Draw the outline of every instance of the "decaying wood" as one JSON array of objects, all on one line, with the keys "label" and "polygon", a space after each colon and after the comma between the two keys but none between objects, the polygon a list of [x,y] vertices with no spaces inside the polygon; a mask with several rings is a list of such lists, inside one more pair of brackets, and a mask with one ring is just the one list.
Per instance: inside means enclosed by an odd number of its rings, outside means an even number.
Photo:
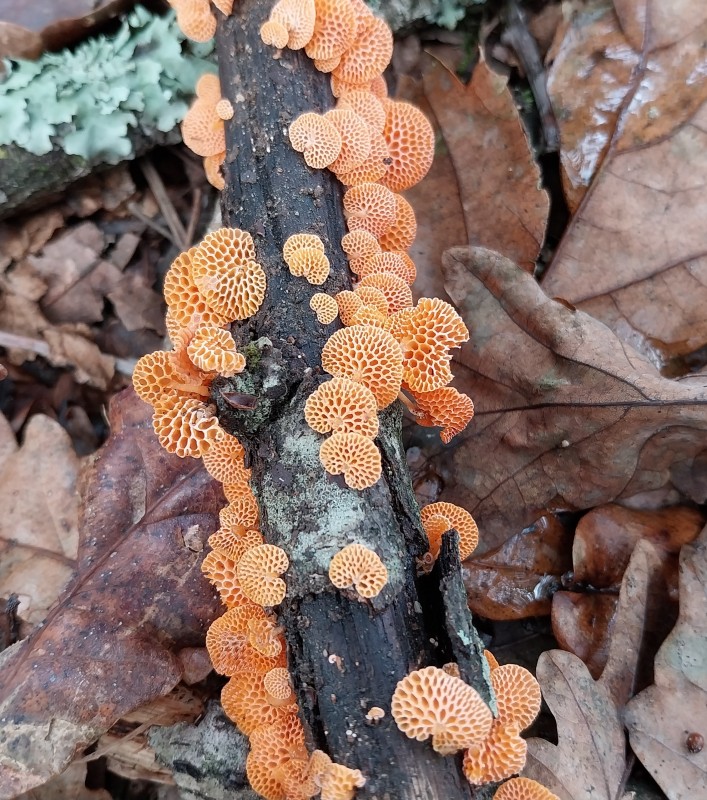
[{"label": "decaying wood", "polygon": [[[308,303],[314,291],[333,293],[350,286],[350,278],[339,243],[345,231],[341,187],[329,172],[310,170],[290,146],[285,132],[290,122],[304,111],[323,111],[334,106],[327,77],[315,71],[302,52],[277,51],[262,44],[257,31],[267,15],[268,3],[246,0],[235,7],[233,17],[219,23],[217,42],[222,90],[237,110],[227,129],[226,189],[222,200],[224,223],[253,233],[258,258],[269,278],[265,302],[256,316],[234,329],[234,335],[249,352],[247,372],[237,378],[214,382],[214,397],[222,424],[245,442],[261,513],[261,526],[267,541],[283,547],[290,557],[287,596],[279,611],[286,630],[290,665],[311,745],[325,749],[336,761],[362,770],[368,781],[356,798],[395,798],[399,800],[459,799],[473,796],[456,759],[438,757],[428,743],[413,742],[398,731],[390,715],[390,700],[397,681],[416,667],[442,663],[443,621],[426,619],[417,585],[415,559],[427,550],[400,440],[401,411],[395,406],[381,414],[381,433],[377,440],[383,456],[384,476],[373,488],[357,493],[324,472],[318,454],[322,437],[307,428],[303,414],[305,399],[326,377],[320,367],[321,348],[336,326],[320,326]],[[327,572],[332,555],[354,540],[376,550],[388,567],[390,581],[381,594],[368,604],[352,593],[333,591]],[[320,234],[333,267],[330,278],[319,288],[289,274],[280,254],[286,237],[299,231]],[[235,410],[223,397],[230,392],[259,397],[255,410]],[[366,712],[374,705],[387,710],[380,722],[368,722]],[[465,610],[462,578],[460,609]]]}]

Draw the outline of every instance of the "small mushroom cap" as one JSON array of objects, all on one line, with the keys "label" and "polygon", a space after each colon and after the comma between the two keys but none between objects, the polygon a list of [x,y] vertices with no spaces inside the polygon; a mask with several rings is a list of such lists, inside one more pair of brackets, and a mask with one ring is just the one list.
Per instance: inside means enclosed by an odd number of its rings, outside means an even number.
[{"label": "small mushroom cap", "polygon": [[322,324],[327,325],[332,323],[337,317],[339,312],[337,302],[335,298],[328,294],[319,292],[314,294],[310,300],[310,307],[316,314],[318,321]]},{"label": "small mushroom cap", "polygon": [[297,151],[303,153],[305,161],[310,168],[319,169],[327,167],[334,162],[341,152],[342,146],[341,135],[333,123],[323,115],[307,112],[296,118],[289,127],[288,133],[291,145]]},{"label": "small mushroom cap", "polygon": [[353,324],[353,315],[363,307],[364,303],[358,294],[352,291],[345,290],[336,294],[335,298],[342,324],[349,326]]},{"label": "small mushroom cap", "polygon": [[221,120],[229,120],[233,118],[235,112],[232,103],[226,98],[220,98],[215,107],[216,113]]},{"label": "small mushroom cap", "polygon": [[434,152],[435,135],[431,124],[418,108],[407,102],[386,100],[385,104],[386,112],[386,125],[384,133],[391,159],[390,165],[382,183],[395,192],[400,192],[412,187],[426,175],[432,163]]},{"label": "small mushroom cap", "polygon": [[338,101],[336,107],[343,109],[349,109],[353,111],[366,122],[367,125],[374,131],[382,134],[385,128],[386,112],[381,102],[372,92],[358,90],[348,92],[342,95]]},{"label": "small mushroom cap", "polygon": [[396,219],[393,225],[380,239],[380,246],[387,251],[406,251],[412,246],[417,232],[417,225],[414,210],[408,201],[401,194],[396,194]]},{"label": "small mushroom cap", "polygon": [[[217,312],[210,307],[194,282],[192,274],[192,258],[197,248],[192,248],[188,251],[180,254],[174,261],[165,275],[163,292],[168,308],[168,314],[178,329],[190,327],[197,320],[204,323],[210,323],[220,327],[230,321],[227,316]],[[169,336],[174,342],[174,335]]]},{"label": "small mushroom cap", "polygon": [[182,138],[187,147],[198,155],[203,157],[216,155],[225,152],[226,148],[224,124],[216,112],[216,104],[197,97],[187,112],[181,126]]},{"label": "small mushroom cap", "polygon": [[377,401],[373,392],[365,386],[345,377],[335,377],[321,384],[308,398],[305,405],[305,419],[310,427],[319,433],[326,434],[331,432],[346,433],[358,433],[369,438],[374,438],[378,433]]},{"label": "small mushroom cap", "polygon": [[517,777],[507,781],[500,786],[494,795],[494,800],[559,800],[558,797],[543,785],[531,779],[523,777]]},{"label": "small mushroom cap", "polygon": [[298,249],[291,254],[289,262],[289,268],[292,275],[306,278],[310,284],[316,285],[320,285],[324,283],[328,277],[330,272],[330,263],[328,258],[322,251],[317,248],[311,247],[304,247]]},{"label": "small mushroom cap", "polygon": [[[428,521],[432,519],[434,527],[430,526],[430,532],[428,536],[431,551],[435,557],[438,555],[442,534],[452,528],[458,532],[459,538],[460,558],[463,560],[469,557],[478,544],[479,532],[476,524],[469,512],[459,506],[445,502],[437,502],[425,506],[420,512],[423,525],[427,533]],[[446,520],[446,529],[440,531],[441,525],[437,526],[440,519]]]},{"label": "small mushroom cap", "polygon": [[315,60],[330,59],[341,55],[352,46],[357,34],[356,18],[349,0],[315,0],[315,12],[316,16],[313,35],[305,47],[306,55]]},{"label": "small mushroom cap", "polygon": [[265,613],[259,605],[247,604],[230,609],[223,615],[215,620],[210,626],[206,636],[206,646],[215,671],[224,675],[234,675],[239,669],[241,656],[248,643],[247,639],[248,623],[260,619],[266,619]]},{"label": "small mushroom cap", "polygon": [[381,458],[379,450],[370,438],[357,433],[334,433],[322,443],[320,450],[320,459],[326,471],[332,475],[342,474],[347,485],[352,489],[361,490],[371,487],[378,481],[381,475]]},{"label": "small mushroom cap", "polygon": [[319,236],[312,234],[301,233],[291,235],[285,242],[283,246],[283,260],[290,266],[290,262],[294,254],[298,251],[305,248],[312,248],[317,249],[323,253],[325,252],[324,244]]},{"label": "small mushroom cap", "polygon": [[225,180],[221,171],[221,167],[225,160],[226,152],[225,151],[210,156],[204,157],[204,168],[207,181],[219,191],[223,191],[225,187]]},{"label": "small mushroom cap", "polygon": [[367,598],[372,598],[377,596],[388,581],[388,571],[381,559],[374,551],[360,544],[354,543],[345,547],[334,555],[330,563],[328,573],[332,584],[340,589],[345,589],[353,586],[360,596]]},{"label": "small mushroom cap", "polygon": [[[250,470],[245,468],[244,463],[245,452],[239,440],[233,435],[227,434],[205,454],[204,463],[207,472],[218,481],[225,484],[246,483],[250,480]],[[240,523],[247,527],[252,527],[252,524]]]},{"label": "small mushroom cap", "polygon": [[336,377],[346,377],[369,388],[373,393],[380,409],[387,407],[397,398],[400,388],[402,369],[402,354],[396,340],[386,331],[368,326],[359,325],[350,327],[337,331],[329,338],[322,351],[321,363],[324,370]]},{"label": "small mushroom cap", "polygon": [[283,667],[278,667],[269,671],[265,674],[263,679],[264,687],[269,696],[275,701],[273,704],[279,704],[285,701],[294,702],[294,697],[290,675],[287,669]]},{"label": "small mushroom cap", "polygon": [[324,73],[331,73],[339,64],[341,60],[341,56],[335,56],[328,59],[316,59],[312,62],[317,70]]},{"label": "small mushroom cap", "polygon": [[409,285],[401,278],[390,273],[381,272],[371,274],[361,279],[359,287],[373,287],[379,289],[385,297],[388,303],[390,313],[393,314],[408,309],[412,306],[412,294]]},{"label": "small mushroom cap", "polygon": [[228,608],[234,608],[244,605],[252,605],[252,603],[242,590],[237,575],[237,562],[216,550],[212,550],[204,559],[201,566],[201,571],[214,586],[218,592],[222,602]]},{"label": "small mushroom cap", "polygon": [[[347,326],[351,326],[359,324],[375,324],[379,327],[385,327],[388,311],[388,302],[381,291],[373,287],[363,287],[359,286],[354,292],[344,291],[337,294],[336,298],[342,323]],[[357,321],[365,318],[365,323]]]},{"label": "small mushroom cap", "polygon": [[361,770],[354,770],[340,764],[332,763],[325,771],[321,781],[321,800],[352,800],[356,788],[364,787],[366,780]]},{"label": "small mushroom cap", "polygon": [[391,712],[399,729],[408,737],[423,741],[432,736],[434,750],[447,755],[485,740],[490,731],[493,719],[491,712],[477,692],[462,680],[446,674],[442,669],[435,667],[426,667],[409,673],[398,683],[392,699]]},{"label": "small mushroom cap", "polygon": [[272,19],[268,19],[261,27],[259,33],[264,44],[281,49],[287,46],[289,37],[289,33],[287,27],[279,21]]},{"label": "small mushroom cap", "polygon": [[376,182],[382,178],[387,172],[389,155],[386,141],[382,135],[369,128],[368,132],[369,138],[369,156],[359,165],[347,171],[335,169],[336,163],[331,166],[340,182],[346,186],[355,186],[363,183]]},{"label": "small mushroom cap", "polygon": [[220,526],[225,529],[241,526],[247,529],[257,528],[259,523],[259,510],[257,502],[251,491],[246,487],[248,491],[230,501],[228,505],[221,509],[219,513]]},{"label": "small mushroom cap", "polygon": [[383,19],[371,16],[367,25],[358,31],[355,42],[342,56],[341,61],[336,70],[337,77],[346,82],[353,84],[363,84],[372,80],[383,73],[390,62],[393,52],[393,37],[391,29]]},{"label": "small mushroom cap", "polygon": [[283,601],[286,591],[286,584],[279,576],[289,568],[289,560],[285,551],[278,547],[270,544],[263,544],[248,550],[238,562],[237,571],[238,580],[244,593],[251,601],[263,606],[275,606]]},{"label": "small mushroom cap", "polygon": [[194,365],[205,372],[217,372],[225,376],[230,377],[243,371],[246,365],[245,357],[237,351],[235,343],[229,331],[210,324],[206,323],[199,326],[187,347],[187,354]]},{"label": "small mushroom cap", "polygon": [[214,106],[222,96],[219,77],[216,73],[211,72],[201,75],[198,79],[195,86],[195,96],[205,101]]},{"label": "small mushroom cap", "polygon": [[365,230],[378,238],[387,232],[395,222],[396,206],[395,197],[392,191],[377,183],[363,183],[349,188],[344,195],[343,202],[348,227],[350,231]]},{"label": "small mushroom cap", "polygon": [[282,795],[265,795],[261,784],[270,784],[273,779],[283,787],[293,772],[300,780],[305,777],[308,763],[308,756],[305,745],[303,727],[296,714],[285,714],[272,723],[259,725],[250,735],[251,750],[247,758],[246,765],[247,776],[252,788],[258,793],[266,797],[273,796],[283,798],[288,796],[284,790]]},{"label": "small mushroom cap", "polygon": [[525,765],[527,754],[527,742],[520,736],[518,728],[511,725],[503,725],[495,721],[488,736],[481,742],[469,747],[464,755],[463,766],[463,771],[468,781],[473,785],[481,785],[506,779],[520,772]]},{"label": "small mushroom cap", "polygon": [[354,292],[355,295],[360,298],[364,306],[369,306],[374,308],[382,314],[387,316],[389,309],[388,302],[382,291],[374,287],[358,285]]},{"label": "small mushroom cap", "polygon": [[377,706],[372,706],[368,711],[365,716],[368,721],[374,722],[379,720],[385,717],[385,710]]},{"label": "small mushroom cap", "polygon": [[238,727],[244,735],[251,736],[260,726],[268,726],[288,717],[296,717],[297,707],[295,703],[284,705],[273,705],[269,700],[268,693],[264,685],[264,673],[260,674],[251,672],[240,672],[232,676],[221,692],[221,703],[225,713]]},{"label": "small mushroom cap", "polygon": [[239,262],[233,261],[227,265],[212,261],[210,252],[198,249],[194,257],[193,273],[195,282],[201,293],[212,307],[232,320],[242,320],[254,315],[260,307],[265,295],[267,281],[265,273],[260,265],[254,261]]},{"label": "small mushroom cap", "polygon": [[442,427],[441,438],[446,445],[456,435],[465,429],[473,417],[474,413],[474,407],[471,398],[452,387],[444,387],[430,392],[424,392],[412,393],[419,409],[423,414],[417,418],[418,424],[425,426],[437,426]]},{"label": "small mushroom cap", "polygon": [[234,0],[212,0],[214,5],[223,15],[227,17],[231,15],[233,7]]},{"label": "small mushroom cap", "polygon": [[173,7],[176,13],[178,26],[187,38],[199,42],[206,42],[215,35],[216,27],[216,19],[211,10],[208,0],[169,0],[169,4]]},{"label": "small mushroom cap", "polygon": [[526,669],[516,664],[507,664],[493,669],[491,675],[491,681],[498,707],[498,721],[502,724],[515,726],[521,731],[528,727],[539,714],[542,700],[540,685],[533,675]]},{"label": "small mushroom cap", "polygon": [[381,247],[374,235],[368,231],[361,229],[352,231],[342,236],[341,245],[349,260],[352,271],[357,273],[356,263],[363,259],[377,254],[381,252]]},{"label": "small mushroom cap", "polygon": [[198,458],[208,451],[210,446],[225,435],[212,411],[201,401],[189,397],[185,398],[167,398],[164,403],[156,404],[153,419],[153,427],[161,445],[166,450],[183,458],[187,457]]},{"label": "small mushroom cap", "polygon": [[209,537],[208,542],[209,547],[232,560],[237,564],[244,553],[249,549],[258,545],[263,544],[263,539],[261,533],[255,529],[248,530],[241,528],[242,533],[239,533],[231,528],[221,528]]},{"label": "small mushroom cap", "polygon": [[336,173],[351,170],[361,165],[370,154],[371,146],[370,132],[366,122],[353,111],[349,109],[334,109],[323,114],[338,130],[341,137],[342,145],[340,153],[336,160],[329,165],[329,169]]},{"label": "small mushroom cap", "polygon": [[366,258],[357,263],[358,273],[361,278],[378,273],[387,273],[395,275],[400,278],[409,285],[412,285],[416,277],[416,268],[414,263],[407,253],[401,251],[395,252],[390,252],[386,251]]},{"label": "small mushroom cap", "polygon": [[315,0],[279,0],[273,8],[270,14],[270,19],[281,23],[288,32],[288,39],[286,44],[290,49],[297,50],[305,47],[312,37],[316,19]]},{"label": "small mushroom cap", "polygon": [[308,766],[308,775],[314,782],[316,786],[321,786],[321,782],[326,771],[333,763],[330,757],[323,751],[317,749],[311,753]]}]

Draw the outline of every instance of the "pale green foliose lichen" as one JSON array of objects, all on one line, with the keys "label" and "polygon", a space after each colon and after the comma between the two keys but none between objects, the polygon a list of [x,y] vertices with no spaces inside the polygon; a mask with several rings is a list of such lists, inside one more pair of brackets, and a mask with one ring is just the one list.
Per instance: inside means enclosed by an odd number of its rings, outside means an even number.
[{"label": "pale green foliose lichen", "polygon": [[49,153],[56,144],[69,154],[79,156],[91,163],[115,164],[132,156],[133,147],[129,135],[130,129],[139,126],[148,136],[151,131],[168,132],[183,119],[197,78],[206,71],[214,71],[214,65],[206,59],[213,45],[183,44],[184,37],[177,27],[173,13],[158,17],[138,5],[113,36],[98,36],[82,43],[74,49],[45,54],[37,61],[5,60],[6,78],[0,85],[0,145],[14,144],[38,156]]},{"label": "pale green foliose lichen", "polygon": [[468,7],[482,3],[486,0],[366,0],[367,4],[376,12],[382,14],[391,26],[396,30],[422,20],[450,29],[454,29],[464,16]]}]

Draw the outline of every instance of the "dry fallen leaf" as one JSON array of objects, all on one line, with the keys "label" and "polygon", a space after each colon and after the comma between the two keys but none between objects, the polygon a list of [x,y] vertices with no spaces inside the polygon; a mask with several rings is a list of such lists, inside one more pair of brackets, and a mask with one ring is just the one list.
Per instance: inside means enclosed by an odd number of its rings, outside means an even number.
[{"label": "dry fallen leaf", "polygon": [[464,212],[469,243],[496,250],[515,261],[526,270],[532,271],[543,241],[549,207],[549,196],[541,186],[540,171],[532,155],[515,103],[507,85],[507,78],[492,71],[482,58],[475,68],[470,83],[465,87],[451,71],[430,57],[422,74],[426,96],[438,122],[454,165]]},{"label": "dry fallen leaf", "polygon": [[[707,749],[703,744],[707,732],[707,527],[695,542],[683,547],[680,557],[680,615],[677,623],[658,652],[655,661],[655,684],[641,692],[628,703],[625,716],[632,749],[663,790],[670,800],[692,800],[707,784]],[[699,750],[690,752],[689,734],[700,734],[703,746]]]},{"label": "dry fallen leaf", "polygon": [[[21,602],[17,612],[23,620],[35,625],[43,620],[49,608],[69,581],[75,571],[78,545],[78,515],[76,489],[79,462],[67,433],[57,422],[44,415],[33,415],[25,428],[21,448],[8,439],[4,457],[0,455],[0,504],[4,511],[0,518],[0,597],[15,593]],[[2,416],[3,428],[7,424]]]},{"label": "dry fallen leaf", "polygon": [[203,542],[217,526],[217,511],[224,503],[221,487],[210,478],[199,461],[182,460],[163,451],[151,428],[151,409],[127,389],[112,400],[110,414],[112,433],[107,443],[87,462],[78,484],[80,502],[78,568],[75,578],[38,630],[0,655],[0,799],[39,785],[62,770],[77,754],[132,709],[170,691],[182,676],[177,651],[202,644],[207,626],[218,613],[219,602],[200,572],[201,554],[184,545],[184,533],[199,530]]},{"label": "dry fallen leaf", "polygon": [[[555,62],[549,74],[549,87],[561,127],[562,161],[570,206],[577,209],[542,283],[549,296],[560,296],[606,323],[623,339],[660,364],[685,357],[707,344],[707,237],[703,209],[703,187],[707,178],[707,150],[704,131],[707,126],[707,60],[704,53],[707,21],[704,0],[685,0],[679,3],[653,3],[648,0],[621,0],[614,11],[609,1],[578,10],[555,46]],[[672,369],[685,372],[678,361]]]},{"label": "dry fallen leaf", "polygon": [[663,378],[647,360],[623,344],[601,323],[546,297],[535,281],[507,259],[480,248],[455,248],[443,258],[447,289],[471,331],[471,339],[456,359],[457,386],[473,398],[477,414],[468,429],[444,449],[440,444],[430,456],[431,464],[445,482],[441,499],[462,505],[476,517],[481,533],[479,554],[489,550],[532,523],[543,511],[583,510],[615,500],[651,503],[679,491],[698,503],[706,499],[689,495],[699,484],[691,474],[700,467],[707,428],[707,390],[704,380],[674,381]]},{"label": "dry fallen leaf", "polygon": [[614,630],[607,667],[599,680],[594,681],[582,661],[572,654],[557,650],[544,652],[538,661],[537,674],[545,700],[556,718],[558,733],[558,745],[536,738],[528,739],[528,760],[523,774],[544,784],[562,800],[618,800],[626,765],[625,738],[621,716],[622,708],[633,692],[642,653],[643,614],[654,576],[659,564],[651,545],[643,542],[636,548],[621,588],[619,614]]}]

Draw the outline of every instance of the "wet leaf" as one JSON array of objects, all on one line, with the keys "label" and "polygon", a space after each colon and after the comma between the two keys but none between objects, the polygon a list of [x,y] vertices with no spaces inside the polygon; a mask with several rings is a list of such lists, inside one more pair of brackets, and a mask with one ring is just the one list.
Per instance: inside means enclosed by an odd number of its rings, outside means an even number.
[{"label": "wet leaf", "polygon": [[38,630],[0,655],[0,781],[7,793],[24,791],[58,773],[81,751],[127,712],[171,690],[182,676],[178,650],[203,644],[205,629],[218,612],[218,600],[199,571],[202,555],[184,544],[188,531],[192,548],[197,533],[203,542],[217,526],[217,510],[225,504],[220,487],[207,475],[200,462],[179,459],[161,449],[151,429],[151,409],[128,390],[114,397],[110,412],[112,432],[107,444],[90,459],[79,480],[80,497],[78,568],[75,578]]},{"label": "wet leaf", "polygon": [[473,556],[462,564],[469,606],[473,613],[495,620],[521,619],[526,617],[550,614],[553,593],[560,587],[560,578],[571,566],[572,533],[555,517],[544,516],[527,529],[512,536],[499,547],[477,558]]},{"label": "wet leaf", "polygon": [[477,247],[450,250],[443,259],[447,289],[471,331],[471,341],[462,348],[456,364],[457,385],[475,399],[476,415],[470,426],[446,448],[438,447],[429,460],[445,485],[440,499],[461,504],[475,516],[481,532],[480,553],[493,548],[533,522],[543,511],[582,510],[604,503],[632,498],[638,503],[647,492],[653,505],[661,494],[682,490],[687,496],[695,485],[692,472],[699,467],[707,428],[707,391],[703,380],[673,381],[663,378],[649,362],[621,342],[605,326],[588,316],[547,298],[534,280],[506,259]]},{"label": "wet leaf", "polygon": [[[577,209],[542,283],[548,295],[561,297],[606,323],[623,339],[660,364],[683,358],[707,344],[707,255],[707,235],[701,209],[702,188],[707,178],[707,148],[704,141],[707,122],[707,75],[704,42],[707,35],[707,14],[702,0],[663,4],[639,0],[620,0],[614,13],[609,2],[596,3],[575,15],[557,46],[549,83],[561,126],[563,167],[571,207]],[[679,361],[670,368],[678,374],[686,368]]]},{"label": "wet leaf", "polygon": [[699,752],[690,752],[688,738],[692,732],[704,737],[707,733],[707,588],[707,528],[694,543],[684,546],[680,556],[680,614],[677,624],[655,657],[655,683],[628,702],[626,720],[632,749],[663,790],[670,800],[686,800],[695,796],[695,789],[707,784],[707,748],[703,747]]},{"label": "wet leaf", "polygon": [[526,270],[532,271],[543,240],[549,207],[548,195],[540,185],[540,171],[533,157],[505,77],[493,72],[482,58],[475,70],[467,87],[439,62],[429,59],[424,71],[423,79],[426,96],[439,124],[455,170],[466,221],[468,242],[495,250],[514,260]]}]

